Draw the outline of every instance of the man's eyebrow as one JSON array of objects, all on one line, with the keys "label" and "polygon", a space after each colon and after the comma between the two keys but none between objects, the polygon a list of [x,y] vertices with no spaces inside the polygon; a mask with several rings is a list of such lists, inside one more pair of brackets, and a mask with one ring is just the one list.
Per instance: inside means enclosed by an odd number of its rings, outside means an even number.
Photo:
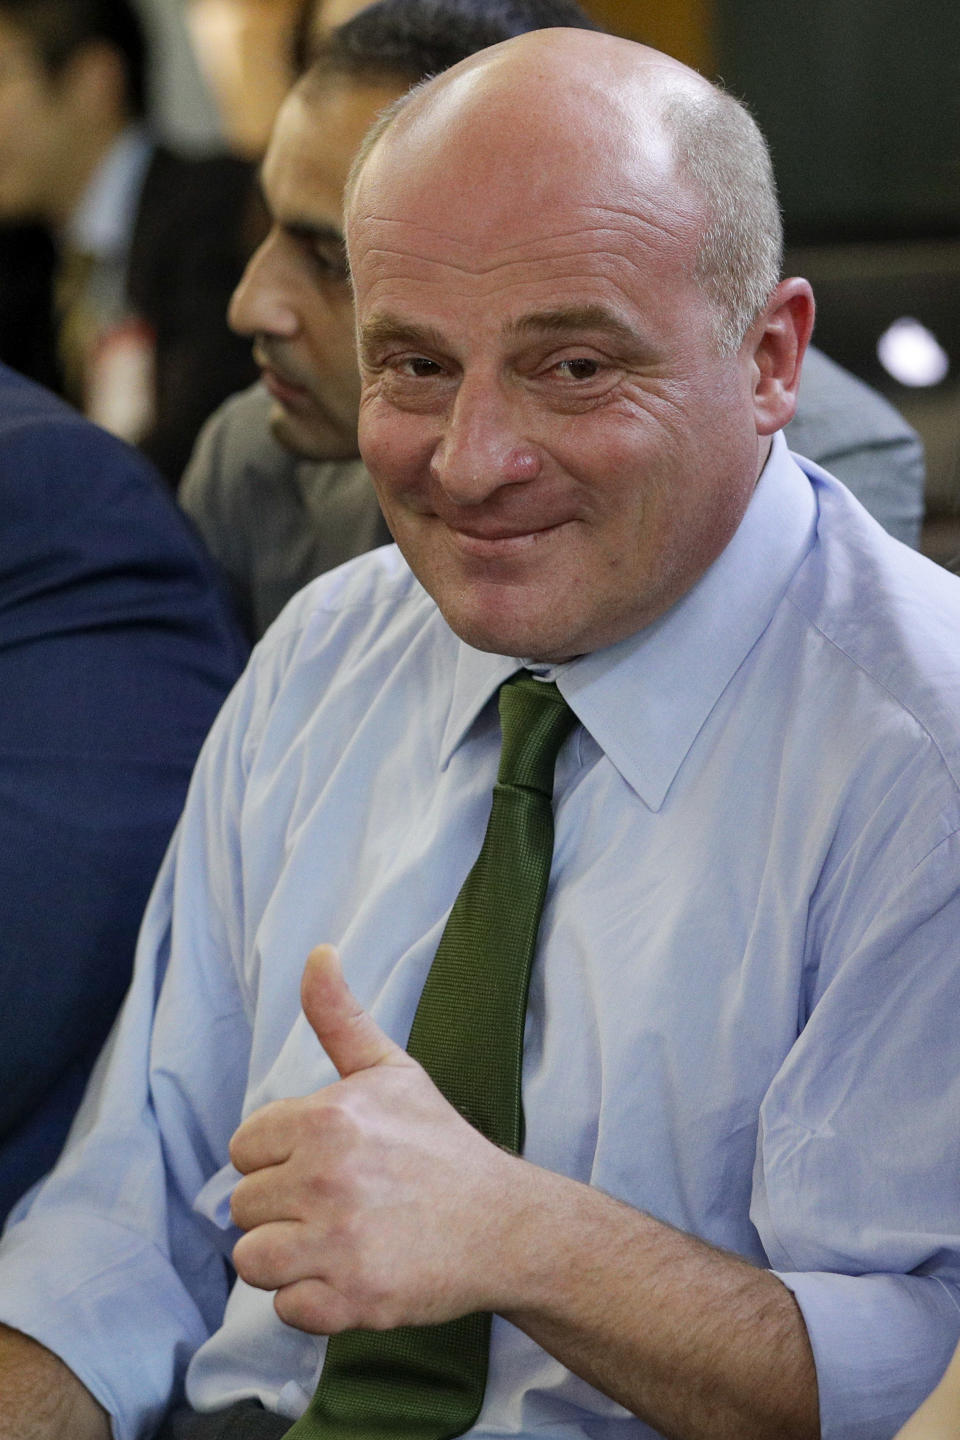
[{"label": "man's eyebrow", "polygon": [[587,330],[602,331],[605,335],[638,349],[642,342],[636,331],[605,306],[597,304],[561,306],[533,312],[508,323],[505,332],[522,337],[530,335],[560,334]]},{"label": "man's eyebrow", "polygon": [[386,313],[374,315],[359,327],[359,340],[361,351],[368,354],[371,349],[384,344],[397,344],[415,349],[446,352],[447,343],[439,330],[432,326],[417,324]]},{"label": "man's eyebrow", "polygon": [[307,217],[290,216],[286,218],[277,218],[276,223],[280,229],[297,239],[314,242],[329,243],[341,247],[345,244],[343,232],[338,228],[326,222],[313,221]]}]

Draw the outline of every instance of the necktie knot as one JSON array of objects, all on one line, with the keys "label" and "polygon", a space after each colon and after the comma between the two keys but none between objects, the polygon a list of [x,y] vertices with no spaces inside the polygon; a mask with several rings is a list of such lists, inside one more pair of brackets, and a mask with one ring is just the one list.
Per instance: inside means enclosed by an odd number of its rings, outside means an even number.
[{"label": "necktie knot", "polygon": [[503,684],[499,696],[502,743],[497,784],[516,786],[533,790],[548,797],[552,796],[555,761],[561,745],[575,724],[576,718],[554,683],[539,681],[527,672],[521,672]]}]

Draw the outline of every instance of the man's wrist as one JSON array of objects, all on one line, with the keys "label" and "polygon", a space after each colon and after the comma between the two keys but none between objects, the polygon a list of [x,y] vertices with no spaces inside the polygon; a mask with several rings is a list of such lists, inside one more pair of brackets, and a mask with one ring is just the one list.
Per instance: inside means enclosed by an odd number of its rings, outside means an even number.
[{"label": "man's wrist", "polygon": [[19,1331],[0,1325],[0,1434],[4,1440],[63,1440],[64,1435],[73,1440],[109,1440],[111,1429],[107,1414],[69,1367],[47,1348]]}]

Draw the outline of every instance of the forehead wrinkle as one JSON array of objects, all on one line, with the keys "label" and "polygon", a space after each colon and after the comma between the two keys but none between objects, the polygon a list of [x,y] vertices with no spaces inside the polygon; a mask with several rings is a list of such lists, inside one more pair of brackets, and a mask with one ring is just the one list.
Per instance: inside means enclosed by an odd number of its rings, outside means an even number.
[{"label": "forehead wrinkle", "polygon": [[[633,307],[632,274],[645,289],[651,282],[640,253],[629,254],[625,247],[609,248],[585,256],[581,250],[527,259],[504,259],[499,265],[480,268],[458,265],[448,259],[442,261],[404,255],[403,274],[397,275],[391,263],[396,253],[367,251],[361,261],[361,273],[351,269],[358,304],[375,314],[381,304],[392,305],[394,296],[400,298],[401,308],[415,310],[433,302],[427,297],[451,285],[464,303],[483,302],[499,294],[528,293],[530,302],[526,307],[532,315],[567,314],[578,308],[585,325],[603,325],[611,334],[620,325],[622,339],[626,338],[624,322],[617,317],[622,305]],[[677,259],[671,271],[689,281],[694,271],[692,258],[686,264]],[[561,298],[565,293],[571,297],[566,304]],[[590,319],[584,313],[594,306]],[[536,303],[540,292],[542,304]]]},{"label": "forehead wrinkle", "polygon": [[[557,228],[525,236],[500,247],[502,253],[538,244],[573,239],[611,232],[619,234],[627,227],[649,228],[679,240],[687,234],[692,216],[690,209],[665,203],[655,209],[651,206],[646,207],[646,214],[628,207],[594,205],[579,207],[589,212],[589,218],[578,224],[556,220]],[[360,227],[399,227],[415,236],[422,235],[433,241],[468,249],[489,243],[483,240],[471,239],[433,225],[421,224],[412,220],[384,215],[366,215],[359,219],[351,217],[348,229],[355,234]],[[497,235],[502,229],[501,225],[490,228]],[[403,248],[394,253],[404,254]],[[610,217],[605,225],[603,217]]]},{"label": "forehead wrinkle", "polygon": [[[402,263],[445,267],[484,276],[511,265],[534,265],[552,260],[587,258],[592,254],[615,255],[636,264],[628,249],[655,250],[662,236],[679,245],[691,238],[689,213],[677,208],[644,216],[626,208],[590,207],[604,215],[628,224],[603,223],[561,228],[498,246],[490,255],[483,240],[471,240],[411,221],[367,216],[361,224],[378,227],[400,227],[411,236],[406,244],[377,243],[365,246],[354,230],[355,248],[361,250],[363,261],[374,265],[398,261]],[[450,253],[441,257],[435,253],[437,245],[449,247]],[[416,242],[421,235],[427,243],[421,249]]]}]

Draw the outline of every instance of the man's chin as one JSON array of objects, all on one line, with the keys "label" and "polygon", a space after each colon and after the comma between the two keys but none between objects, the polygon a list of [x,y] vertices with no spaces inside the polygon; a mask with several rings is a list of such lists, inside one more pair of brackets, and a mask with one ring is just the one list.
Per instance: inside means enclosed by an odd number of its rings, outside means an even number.
[{"label": "man's chin", "polygon": [[448,625],[464,643],[480,651],[546,663],[561,663],[578,653],[574,638],[559,625],[547,623],[545,617],[483,613],[454,603],[439,606]]},{"label": "man's chin", "polygon": [[355,434],[340,434],[321,420],[312,421],[304,417],[294,416],[278,402],[273,403],[269,417],[269,423],[271,434],[278,444],[297,458],[315,461],[349,460],[357,457],[358,451]]}]

